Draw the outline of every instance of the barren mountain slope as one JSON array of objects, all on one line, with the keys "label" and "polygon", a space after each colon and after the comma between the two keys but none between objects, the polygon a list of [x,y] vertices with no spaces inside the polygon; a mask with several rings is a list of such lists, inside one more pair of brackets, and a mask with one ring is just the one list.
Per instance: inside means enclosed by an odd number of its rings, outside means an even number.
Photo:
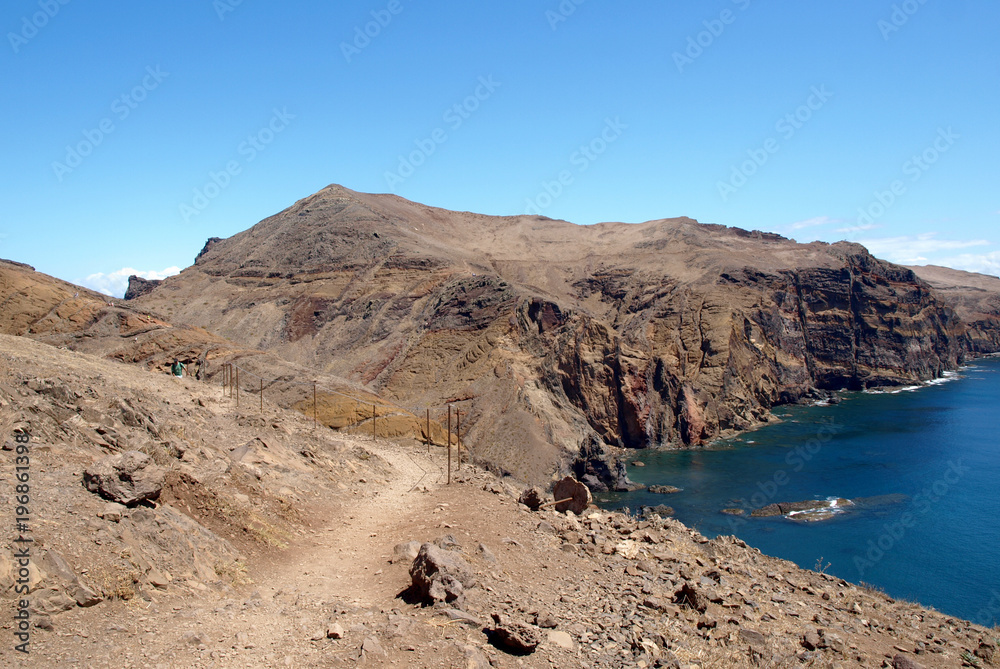
[{"label": "barren mountain slope", "polygon": [[[23,264],[0,260],[0,333],[27,336],[50,345],[135,364],[144,369],[165,372],[175,358],[187,363],[189,375],[222,386],[225,365],[239,366],[243,377],[228,379],[234,387],[229,394],[239,399],[235,387],[238,378],[245,402],[259,403],[261,389],[269,400],[287,408],[295,408],[312,415],[314,411],[326,425],[368,434],[373,432],[372,415],[377,417],[374,429],[381,436],[427,438],[428,427],[424,411],[417,415],[381,398],[355,382],[297,365],[267,352],[239,345],[196,326],[176,325],[166,321],[174,315],[168,307],[164,318],[155,316],[131,302],[114,299],[42,274]],[[430,435],[437,443],[444,443],[444,428],[438,420],[443,412],[436,410],[429,425]]]},{"label": "barren mountain slope", "polygon": [[[284,667],[601,667],[652,667],[722,669],[761,667],[876,667],[897,656],[921,667],[996,666],[998,632],[768,557],[731,536],[709,540],[672,519],[644,519],[587,508],[581,516],[548,509],[532,512],[515,500],[520,490],[480,470],[464,468],[456,484],[446,485],[444,449],[351,436],[320,428],[300,414],[266,403],[264,411],[240,409],[218,387],[191,379],[176,380],[129,365],[40,344],[28,338],[0,335],[0,440],[8,473],[13,470],[15,434],[30,434],[30,522],[30,594],[18,597],[13,589],[20,575],[10,531],[0,543],[0,607],[4,610],[0,667],[85,667],[89,669],[232,669]],[[165,472],[157,501],[127,507],[109,502],[81,484],[96,462],[131,449],[145,452]],[[450,560],[462,560],[470,577],[460,599],[429,606],[411,587],[412,543],[434,542]],[[13,650],[15,600],[29,601],[30,656]],[[1,481],[0,515],[15,518],[14,477]],[[497,629],[512,630],[538,646],[528,653],[511,649]]]},{"label": "barren mountain slope", "polygon": [[387,195],[365,195],[333,185],[230,239],[210,239],[194,265],[136,300],[142,307],[202,326],[249,347],[262,347],[286,359],[352,379],[406,406],[426,406],[454,399],[472,399],[468,439],[480,459],[530,480],[545,480],[583,447],[578,473],[616,485],[599,456],[605,446],[696,445],[765,420],[775,403],[795,401],[812,390],[899,384],[929,379],[958,364],[973,350],[963,324],[912,271],[873,258],[863,247],[849,243],[801,245],[776,235],[699,224],[689,219],[583,226],[537,217],[494,217],[436,209]]}]

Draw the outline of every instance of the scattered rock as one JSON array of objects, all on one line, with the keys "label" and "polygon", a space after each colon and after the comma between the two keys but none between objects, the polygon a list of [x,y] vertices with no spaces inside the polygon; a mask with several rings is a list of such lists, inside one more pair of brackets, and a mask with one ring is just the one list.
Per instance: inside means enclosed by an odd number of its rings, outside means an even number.
[{"label": "scattered rock", "polygon": [[749,644],[753,648],[759,652],[762,652],[766,647],[766,637],[760,632],[744,628],[742,628],[739,633],[741,638]]},{"label": "scattered rock", "polygon": [[417,557],[422,543],[418,541],[410,541],[402,543],[396,545],[393,550],[393,555],[390,561],[391,563],[404,562],[411,562]]},{"label": "scattered rock", "polygon": [[550,630],[547,635],[549,642],[561,648],[571,651],[575,649],[575,644],[571,636],[566,632],[562,631]]},{"label": "scattered rock", "polygon": [[674,595],[674,603],[697,611],[703,613],[707,610],[709,603],[709,599],[697,588],[689,583],[685,583]]},{"label": "scattered rock", "polygon": [[85,470],[84,475],[84,482],[89,491],[98,493],[108,499],[130,507],[146,501],[156,500],[160,494],[165,480],[165,471],[154,463],[148,455],[139,451],[129,451],[104,458]]},{"label": "scattered rock", "polygon": [[540,628],[553,629],[558,627],[558,622],[549,612],[538,612],[535,616],[535,625]]},{"label": "scattered rock", "polygon": [[519,502],[523,504],[533,511],[537,511],[544,502],[545,500],[545,495],[539,487],[532,487],[523,491],[519,498]]},{"label": "scattered rock", "polygon": [[460,602],[464,600],[464,590],[473,587],[476,582],[471,568],[459,554],[442,549],[434,544],[424,543],[409,570],[412,581],[412,587],[423,601],[435,601]]},{"label": "scattered rock", "polygon": [[468,624],[472,627],[481,627],[482,625],[481,621],[473,615],[458,609],[446,609],[441,612],[452,620]]},{"label": "scattered rock", "polygon": [[114,502],[108,502],[97,515],[101,518],[107,521],[116,523],[120,522],[123,512],[127,507]]},{"label": "scattered rock", "polygon": [[332,623],[327,628],[325,636],[329,639],[339,640],[345,638],[346,633],[343,627],[338,623]]},{"label": "scattered rock", "polygon": [[901,654],[896,654],[893,659],[892,664],[893,669],[923,669],[923,667],[915,661]]},{"label": "scattered rock", "polygon": [[505,647],[516,653],[526,654],[534,652],[542,640],[539,631],[524,623],[515,621],[502,614],[494,613],[492,617],[496,626],[491,630],[498,642]]},{"label": "scattered rock", "polygon": [[436,538],[432,542],[439,547],[446,550],[461,549],[461,546],[454,536],[450,534]]},{"label": "scattered rock", "polygon": [[497,561],[496,557],[492,551],[483,543],[479,543],[476,550],[477,554],[485,561],[490,563],[494,563]]},{"label": "scattered rock", "polygon": [[802,646],[811,651],[819,650],[826,647],[826,644],[823,639],[817,631],[811,631],[803,634]]},{"label": "scattered rock", "polygon": [[370,636],[364,640],[361,649],[360,657],[363,659],[369,655],[375,655],[386,656],[387,654],[385,650],[377,638]]},{"label": "scattered rock", "polygon": [[197,632],[190,632],[183,635],[181,639],[186,645],[197,646],[208,646],[209,642],[208,637],[203,633]]}]

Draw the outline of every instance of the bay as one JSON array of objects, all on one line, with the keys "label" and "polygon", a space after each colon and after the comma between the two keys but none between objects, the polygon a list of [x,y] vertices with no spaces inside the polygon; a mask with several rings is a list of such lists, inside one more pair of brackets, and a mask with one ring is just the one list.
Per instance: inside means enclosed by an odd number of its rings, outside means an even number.
[{"label": "bay", "polygon": [[[733,534],[769,555],[791,560],[803,568],[823,570],[852,582],[869,584],[896,598],[907,599],[986,626],[1000,625],[1000,358],[980,360],[941,381],[919,387],[872,393],[843,393],[838,405],[782,407],[773,412],[781,420],[706,449],[679,451],[641,451],[632,456],[646,466],[629,466],[630,477],[638,483],[675,485],[683,490],[673,495],[643,492],[596,494],[596,500],[603,508],[636,510],[646,505],[666,504],[674,508],[676,518],[710,537]],[[750,518],[750,511],[772,503],[840,499],[856,501],[834,509],[831,519],[808,522],[809,516]],[[726,508],[744,510],[742,517],[723,513]]]}]

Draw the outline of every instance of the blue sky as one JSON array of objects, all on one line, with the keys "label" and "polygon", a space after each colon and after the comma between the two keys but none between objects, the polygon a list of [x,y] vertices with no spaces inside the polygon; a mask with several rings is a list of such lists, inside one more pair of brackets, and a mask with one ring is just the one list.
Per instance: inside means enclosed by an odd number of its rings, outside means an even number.
[{"label": "blue sky", "polygon": [[781,232],[800,241],[851,239],[889,260],[1000,273],[1000,39],[1000,6],[992,0],[844,0],[835,4],[752,0],[428,2],[389,0],[275,4],[252,0],[191,0],[166,8],[150,3],[88,3],[81,0],[9,0],[0,11],[3,101],[0,105],[0,254],[61,278],[121,295],[129,272],[158,277],[189,265],[208,237],[233,235],[333,182],[364,192],[391,192],[432,206],[502,215],[531,212],[584,224],[688,216],[704,222]]}]

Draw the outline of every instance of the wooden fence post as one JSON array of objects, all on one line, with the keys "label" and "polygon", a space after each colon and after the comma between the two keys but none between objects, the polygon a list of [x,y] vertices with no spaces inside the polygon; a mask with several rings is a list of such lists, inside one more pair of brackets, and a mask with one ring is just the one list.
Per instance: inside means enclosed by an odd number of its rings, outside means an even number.
[{"label": "wooden fence post", "polygon": [[317,426],[317,398],[316,383],[314,380],[313,385],[313,407],[314,427],[314,431]]},{"label": "wooden fence post", "polygon": [[373,414],[372,418],[373,426],[373,441],[377,440],[376,425],[376,406],[373,402]]},{"label": "wooden fence post", "polygon": [[235,370],[236,376],[236,381],[235,385],[236,395],[236,405],[239,409],[239,391],[240,387],[239,380],[239,368],[237,365]]},{"label": "wooden fence post", "polygon": [[447,433],[447,468],[448,472],[447,477],[447,484],[451,485],[451,425],[452,409],[450,403],[448,406]]},{"label": "wooden fence post", "polygon": [[426,410],[426,433],[427,449],[427,453],[430,454],[431,438],[429,413],[429,407]]},{"label": "wooden fence post", "polygon": [[260,383],[260,412],[263,413],[263,379],[261,376]]},{"label": "wooden fence post", "polygon": [[456,427],[457,445],[458,467],[459,472],[462,466],[462,451],[461,430],[460,426],[461,416],[461,411],[456,409]]}]

